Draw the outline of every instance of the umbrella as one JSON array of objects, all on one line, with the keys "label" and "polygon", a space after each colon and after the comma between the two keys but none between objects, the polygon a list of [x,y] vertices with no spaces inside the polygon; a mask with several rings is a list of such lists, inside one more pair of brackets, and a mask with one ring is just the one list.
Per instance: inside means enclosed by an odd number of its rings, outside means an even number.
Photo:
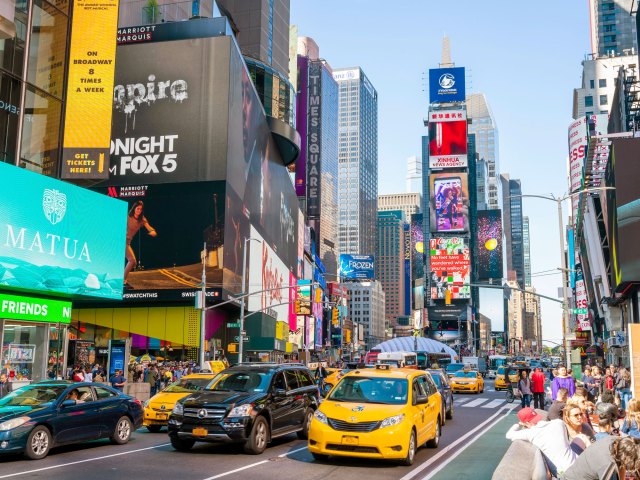
[{"label": "umbrella", "polygon": [[158,358],[154,356],[147,353],[136,358],[137,363],[146,363],[155,362]]}]

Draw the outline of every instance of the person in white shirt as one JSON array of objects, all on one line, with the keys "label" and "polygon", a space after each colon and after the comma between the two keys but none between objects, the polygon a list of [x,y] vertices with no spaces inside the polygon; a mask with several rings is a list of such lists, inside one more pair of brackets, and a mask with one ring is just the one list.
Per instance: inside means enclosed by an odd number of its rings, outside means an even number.
[{"label": "person in white shirt", "polygon": [[540,449],[553,476],[557,476],[565,471],[575,462],[577,455],[571,448],[567,428],[563,420],[540,421],[545,418],[533,409],[525,407],[518,412],[519,423],[510,428],[506,435],[509,440],[522,440],[527,441]]}]

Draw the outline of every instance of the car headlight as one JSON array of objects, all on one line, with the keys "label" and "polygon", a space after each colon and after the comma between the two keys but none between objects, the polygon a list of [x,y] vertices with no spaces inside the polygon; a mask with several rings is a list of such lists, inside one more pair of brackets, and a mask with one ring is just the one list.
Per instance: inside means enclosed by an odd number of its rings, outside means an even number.
[{"label": "car headlight", "polygon": [[228,417],[245,417],[250,415],[252,411],[253,407],[253,404],[248,404],[239,406],[233,408],[228,415]]},{"label": "car headlight", "polygon": [[324,413],[319,410],[316,410],[314,413],[314,418],[323,423],[328,425],[328,421],[327,417]]},{"label": "car headlight", "polygon": [[30,421],[30,417],[25,416],[16,418],[0,423],[0,431],[6,431],[11,430],[26,423],[26,422]]},{"label": "car headlight", "polygon": [[177,415],[183,415],[184,411],[184,407],[182,403],[178,402],[177,401],[172,410],[172,414]]},{"label": "car headlight", "polygon": [[144,401],[142,405],[143,405],[143,408],[147,408],[149,405],[150,399],[149,399],[145,401]]},{"label": "car headlight", "polygon": [[405,416],[404,414],[400,414],[395,416],[389,417],[383,420],[381,423],[379,428],[382,428],[399,425],[403,420]]}]

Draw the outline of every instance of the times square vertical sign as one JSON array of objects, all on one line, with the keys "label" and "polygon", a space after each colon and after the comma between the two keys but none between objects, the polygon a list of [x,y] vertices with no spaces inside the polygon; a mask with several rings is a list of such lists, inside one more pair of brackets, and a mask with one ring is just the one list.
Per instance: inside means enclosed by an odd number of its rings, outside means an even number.
[{"label": "times square vertical sign", "polygon": [[309,67],[308,92],[309,94],[307,136],[307,211],[309,218],[319,218],[320,214],[320,193],[321,188],[320,181],[320,173],[321,163],[320,159],[321,141],[320,137],[321,129],[321,82],[322,66],[320,62],[310,62]]}]

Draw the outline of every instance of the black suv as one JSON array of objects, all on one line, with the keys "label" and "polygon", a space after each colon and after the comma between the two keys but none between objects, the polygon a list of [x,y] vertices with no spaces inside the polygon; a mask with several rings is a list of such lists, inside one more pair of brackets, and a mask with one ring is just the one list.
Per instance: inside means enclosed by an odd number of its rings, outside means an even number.
[{"label": "black suv", "polygon": [[214,443],[221,442],[235,442],[244,443],[244,451],[251,454],[261,454],[271,439],[296,432],[299,438],[306,440],[310,423],[319,403],[319,393],[309,370],[304,365],[288,364],[253,364],[247,363],[233,366],[219,373],[206,389],[179,400],[176,404],[168,421],[168,430],[172,446],[181,452],[190,449],[197,441]]}]

